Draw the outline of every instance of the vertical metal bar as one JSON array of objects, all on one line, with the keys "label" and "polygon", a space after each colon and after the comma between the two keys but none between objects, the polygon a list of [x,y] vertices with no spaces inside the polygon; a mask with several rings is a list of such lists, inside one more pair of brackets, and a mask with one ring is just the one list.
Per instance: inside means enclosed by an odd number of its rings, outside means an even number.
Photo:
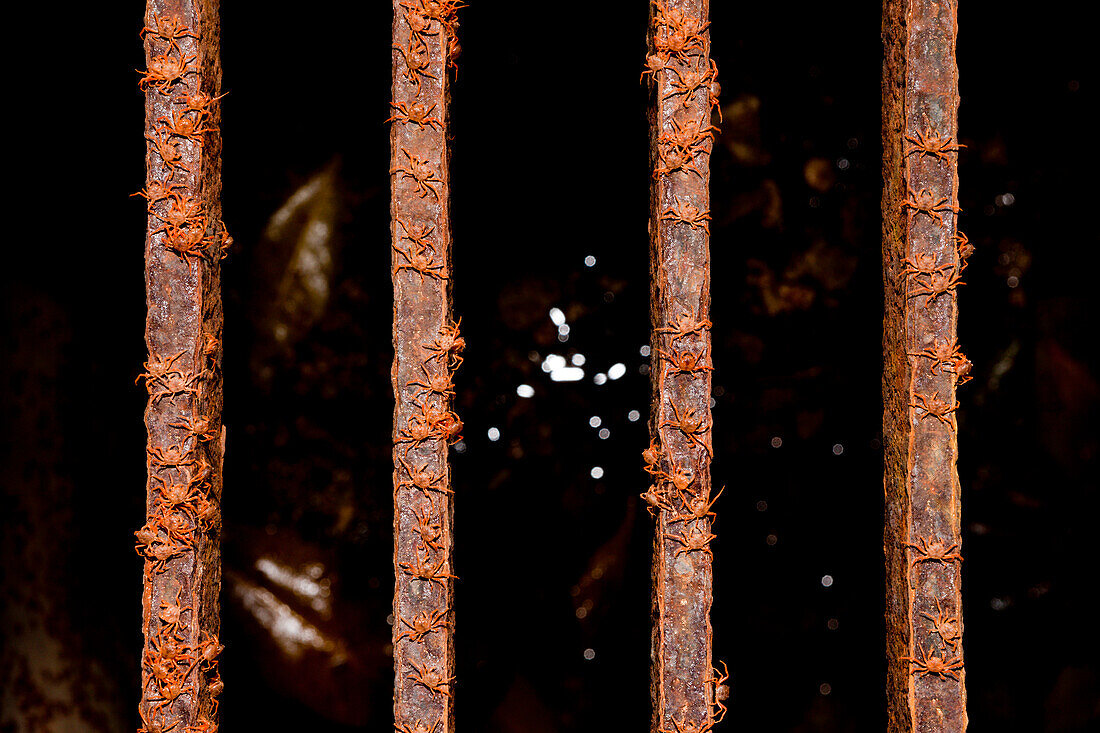
[{"label": "vertical metal bar", "polygon": [[962,644],[960,500],[957,461],[956,387],[968,379],[971,364],[957,349],[957,288],[972,249],[957,228],[958,163],[957,112],[959,100],[956,58],[957,8],[956,0],[887,0],[884,5],[883,34],[885,49],[883,88],[883,254],[885,303],[883,373],[886,525],[884,543],[887,567],[888,728],[892,731],[963,731],[967,724]]},{"label": "vertical metal bar", "polygon": [[391,147],[391,261],[394,296],[394,477],[395,589],[393,623],[395,728],[404,733],[449,733],[454,730],[453,557],[453,499],[447,446],[461,439],[462,422],[452,410],[453,372],[460,364],[464,342],[453,319],[450,290],[451,237],[449,207],[448,69],[457,53],[457,11],[461,4],[454,0],[393,0],[393,69]]},{"label": "vertical metal bar", "polygon": [[652,375],[651,446],[643,455],[656,483],[644,496],[656,518],[653,561],[652,732],[685,733],[709,730],[726,710],[721,703],[722,680],[712,665],[712,630],[710,620],[712,597],[711,505],[715,499],[711,484],[711,371],[709,235],[709,158],[717,128],[710,123],[717,100],[716,67],[710,57],[709,0],[653,0],[646,71],[654,97],[650,109],[650,143],[653,168],[650,221],[652,351],[656,359]]},{"label": "vertical metal bar", "polygon": [[144,376],[149,398],[145,414],[147,433],[147,523],[137,533],[139,553],[144,554],[142,697],[139,709],[146,730],[213,731],[217,725],[217,696],[222,686],[217,670],[220,576],[220,511],[224,430],[222,424],[220,261],[231,242],[221,222],[220,139],[216,99],[221,80],[218,0],[148,0],[143,36],[148,64],[140,83],[146,94],[146,197],[149,211],[145,249],[147,307],[146,338],[149,355]]}]

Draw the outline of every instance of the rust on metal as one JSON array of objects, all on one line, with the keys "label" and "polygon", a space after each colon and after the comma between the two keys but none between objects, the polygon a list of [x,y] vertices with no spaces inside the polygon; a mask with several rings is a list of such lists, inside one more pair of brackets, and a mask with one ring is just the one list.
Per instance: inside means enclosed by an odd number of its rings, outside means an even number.
[{"label": "rust on metal", "polygon": [[451,311],[451,256],[449,148],[449,73],[457,56],[457,0],[394,0],[391,153],[391,265],[394,294],[394,360],[392,374],[395,403],[393,431],[395,591],[393,613],[394,699],[395,730],[405,733],[448,733],[454,730],[453,497],[447,447],[461,439],[462,423],[452,409],[454,370],[461,364],[464,341]]},{"label": "rust on metal", "polygon": [[219,108],[217,103],[221,80],[218,0],[149,0],[142,32],[147,65],[138,84],[145,93],[146,185],[139,194],[146,199],[148,211],[145,257],[147,312],[145,335],[149,357],[142,378],[149,395],[144,417],[148,434],[146,524],[136,532],[138,553],[144,557],[142,687],[139,711],[145,731],[213,732],[217,726],[218,696],[223,686],[219,675],[220,507],[225,432],[222,423],[220,262],[232,243],[221,221]]},{"label": "rust on metal", "polygon": [[957,228],[958,200],[958,78],[956,60],[957,4],[951,1],[889,0],[884,4],[883,141],[883,256],[885,299],[883,375],[886,521],[884,543],[887,567],[887,680],[889,731],[963,731],[967,725],[962,633],[960,488],[957,470],[956,386],[969,379],[971,364],[957,347],[957,294],[972,246]]},{"label": "rust on metal", "polygon": [[656,520],[653,555],[651,677],[652,733],[699,733],[711,729],[724,713],[725,677],[712,663],[713,634],[710,619],[712,600],[712,506],[717,497],[712,491],[711,356],[709,222],[709,160],[717,128],[711,124],[718,97],[717,69],[710,57],[709,0],[654,0],[651,9],[648,55],[642,77],[648,76],[652,100],[650,107],[650,142],[652,170],[650,224],[652,352],[655,358],[652,375],[651,445],[642,455],[654,483],[643,496]]}]

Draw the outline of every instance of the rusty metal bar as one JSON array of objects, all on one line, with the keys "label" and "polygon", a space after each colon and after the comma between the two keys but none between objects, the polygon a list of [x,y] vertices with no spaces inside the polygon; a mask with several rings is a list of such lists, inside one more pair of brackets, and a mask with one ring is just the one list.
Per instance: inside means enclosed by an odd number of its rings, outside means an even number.
[{"label": "rusty metal bar", "polygon": [[146,339],[149,356],[143,376],[149,397],[144,417],[147,429],[147,523],[136,532],[138,553],[144,555],[142,694],[139,710],[146,731],[209,733],[217,729],[217,697],[223,687],[219,675],[220,505],[225,434],[222,421],[220,261],[232,243],[221,221],[220,141],[217,99],[221,78],[218,0],[148,0],[143,33],[147,64],[139,84],[145,92],[146,186],[141,192],[148,204],[145,264],[147,302]]},{"label": "rusty metal bar", "polygon": [[655,484],[643,495],[656,519],[653,561],[653,612],[651,693],[653,698],[652,733],[699,733],[710,729],[724,715],[724,677],[713,667],[710,613],[712,601],[712,504],[717,498],[711,487],[711,371],[709,229],[709,158],[714,142],[713,110],[717,105],[717,68],[710,58],[709,0],[654,0],[651,6],[649,53],[643,75],[650,79],[650,145],[653,170],[650,218],[652,352],[657,359],[652,374],[651,446],[642,454]]},{"label": "rusty metal bar", "polygon": [[883,34],[885,53],[883,84],[883,256],[885,299],[883,374],[886,520],[884,544],[887,567],[888,728],[892,731],[963,731],[967,725],[962,633],[960,490],[957,469],[956,386],[968,380],[971,364],[957,348],[957,288],[972,248],[958,229],[958,78],[956,61],[957,3],[952,0],[888,0],[884,3]]},{"label": "rusty metal bar", "polygon": [[391,147],[391,263],[394,294],[394,361],[392,373],[395,404],[393,429],[395,568],[393,628],[395,730],[405,733],[449,733],[454,730],[453,501],[448,446],[461,438],[462,422],[452,410],[453,372],[461,364],[464,341],[453,318],[450,290],[451,235],[449,205],[450,190],[448,133],[449,69],[457,55],[457,0],[393,0],[393,69]]}]

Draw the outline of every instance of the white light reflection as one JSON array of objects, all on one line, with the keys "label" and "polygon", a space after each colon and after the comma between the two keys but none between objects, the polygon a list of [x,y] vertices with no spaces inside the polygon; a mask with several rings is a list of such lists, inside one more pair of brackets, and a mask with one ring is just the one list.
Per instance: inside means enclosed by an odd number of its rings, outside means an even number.
[{"label": "white light reflection", "polygon": [[323,577],[324,569],[322,565],[316,563],[309,566],[304,573],[266,558],[259,558],[255,564],[255,568],[273,583],[289,590],[302,599],[308,601],[311,607],[327,619],[331,610],[329,600],[329,581]]},{"label": "white light reflection", "polygon": [[640,412],[637,410],[631,410],[627,416],[629,421],[634,422],[638,421],[640,418]]},{"label": "white light reflection", "polygon": [[590,471],[591,477],[595,479],[601,479],[604,475],[604,469],[599,466],[594,466]]},{"label": "white light reflection", "polygon": [[519,384],[516,389],[516,393],[519,397],[524,398],[530,398],[534,396],[534,389],[530,385],[524,384]]},{"label": "white light reflection", "polygon": [[572,364],[579,367],[584,365],[586,361],[586,357],[580,353],[576,353],[571,358]]},{"label": "white light reflection", "polygon": [[609,368],[607,374],[608,378],[612,380],[616,380],[622,377],[626,372],[626,366],[622,363],[616,363]]},{"label": "white light reflection", "polygon": [[640,347],[639,352],[641,356],[646,357],[650,356],[651,352],[651,348],[648,344]]},{"label": "white light reflection", "polygon": [[604,440],[608,439],[610,435],[610,431],[606,427],[599,430],[598,435],[600,439]]},{"label": "white light reflection", "polygon": [[596,263],[596,259],[593,255],[589,255],[585,257],[584,262],[587,267],[593,267]]},{"label": "white light reflection", "polygon": [[556,354],[549,354],[544,360],[542,364],[542,370],[549,373],[566,367],[566,361],[564,357]]},{"label": "white light reflection", "polygon": [[498,441],[500,437],[500,433],[499,429],[495,427],[490,427],[487,433],[489,440],[494,442]]},{"label": "white light reflection", "polygon": [[566,318],[564,312],[560,309],[556,307],[550,309],[549,316],[555,326],[561,326],[565,324]]},{"label": "white light reflection", "polygon": [[597,428],[601,425],[602,421],[599,416],[593,416],[589,419],[588,423],[592,428]]},{"label": "white light reflection", "polygon": [[594,383],[599,386],[605,384],[607,381],[607,375],[603,373],[597,373],[593,379]]},{"label": "white light reflection", "polygon": [[564,367],[550,372],[550,377],[552,381],[561,382],[568,382],[577,381],[583,379],[584,375],[583,369],[576,367]]}]

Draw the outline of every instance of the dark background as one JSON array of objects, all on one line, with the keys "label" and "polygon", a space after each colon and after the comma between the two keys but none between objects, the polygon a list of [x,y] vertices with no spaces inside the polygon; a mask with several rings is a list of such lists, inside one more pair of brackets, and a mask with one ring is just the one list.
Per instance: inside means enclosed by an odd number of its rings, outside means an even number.
[{"label": "dark background", "polygon": [[[647,157],[646,92],[637,82],[644,56],[646,3],[476,3],[462,13],[460,73],[453,90],[454,301],[469,345],[456,385],[467,437],[455,453],[458,716],[464,731],[594,731],[644,728],[648,719],[648,593],[651,522],[639,502],[648,397]],[[225,264],[225,465],[222,708],[224,729],[387,730],[391,719],[391,364],[388,204],[389,5],[317,1],[285,11],[226,1],[223,13],[224,214],[238,247]],[[727,730],[860,731],[884,728],[882,587],[879,5],[714,2],[711,21],[726,123],[712,159],[715,485],[726,485],[716,529],[715,652],[732,670]],[[76,730],[132,730],[137,720],[141,564],[131,534],[143,521],[144,390],[132,384],[144,357],[143,202],[126,196],[143,185],[140,4],[52,7],[19,32],[39,42],[9,74],[19,192],[5,239],[2,475],[3,731],[76,714]],[[1004,3],[963,1],[959,14],[961,227],[977,247],[961,293],[960,344],[977,367],[960,394],[967,686],[972,731],[1081,731],[1100,722],[1096,610],[1085,602],[1096,579],[1098,367],[1090,358],[1099,249],[1092,226],[1094,130],[1083,111],[1096,94],[1078,4],[1053,1],[1013,15]],[[553,382],[540,365],[549,354],[585,358],[581,382]],[[571,329],[563,342],[548,314],[560,307]],[[626,375],[598,386],[593,379],[619,362]]]}]

